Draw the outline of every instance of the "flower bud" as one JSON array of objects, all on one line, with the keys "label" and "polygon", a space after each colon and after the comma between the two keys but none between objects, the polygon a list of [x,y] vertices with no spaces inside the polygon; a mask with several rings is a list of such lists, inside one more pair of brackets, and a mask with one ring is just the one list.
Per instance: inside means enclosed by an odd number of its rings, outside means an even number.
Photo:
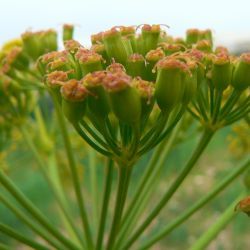
[{"label": "flower bud", "polygon": [[250,85],[250,53],[245,53],[241,55],[238,62],[237,63],[233,72],[232,85],[234,88],[240,91],[241,91],[249,87]]},{"label": "flower bud", "polygon": [[245,198],[238,203],[235,208],[236,211],[244,212],[245,213],[249,216],[250,216],[250,196],[249,196]]},{"label": "flower bud", "polygon": [[104,119],[109,114],[110,110],[110,106],[107,94],[103,87],[103,86],[102,82],[106,75],[105,71],[95,71],[97,72],[90,73],[85,76],[82,80],[83,85],[86,87],[91,94],[88,98],[88,103],[89,111],[99,118]]},{"label": "flower bud", "polygon": [[72,40],[73,39],[74,27],[73,25],[69,24],[64,24],[63,27],[63,40],[64,42],[68,40]]},{"label": "flower bud", "polygon": [[110,60],[111,60],[113,57],[115,61],[120,63],[124,65],[126,64],[128,56],[131,54],[132,54],[132,50],[130,50],[130,48],[128,44],[128,41],[123,39],[121,33],[115,28],[113,28],[103,33],[103,43],[104,43],[107,54]]},{"label": "flower bud", "polygon": [[62,102],[62,109],[64,114],[70,122],[74,124],[75,123],[79,121],[84,115],[86,111],[86,104],[87,104],[86,100],[88,93],[87,89],[81,84],[76,80],[72,79],[65,83],[64,84],[61,88]]},{"label": "flower bud", "polygon": [[161,30],[160,25],[150,25],[144,24],[146,25],[143,25],[141,30],[142,44],[142,55],[146,55],[150,50],[153,50],[157,48],[157,45],[159,41]]},{"label": "flower bud", "polygon": [[22,47],[23,43],[22,45],[22,40],[20,39],[15,39],[11,40],[7,42],[4,44],[3,45],[1,49],[2,51],[7,53],[15,47]]},{"label": "flower bud", "polygon": [[102,70],[103,69],[102,64],[102,56],[90,50],[84,49],[82,48],[78,50],[79,51],[75,54],[75,58],[78,60],[82,73],[83,77],[84,76],[89,73],[96,71]]},{"label": "flower bud", "polygon": [[41,50],[41,54],[47,53],[51,51],[56,51],[57,49],[57,34],[55,30],[50,29],[45,31],[40,32],[40,42],[39,46]]},{"label": "flower bud", "polygon": [[181,102],[183,95],[184,89],[182,81],[182,74],[186,69],[187,67],[184,62],[178,60],[170,57],[166,57],[159,61],[156,66],[157,68],[157,74],[155,94],[156,100],[159,106],[162,111],[170,112],[174,106]]},{"label": "flower bud", "polygon": [[127,72],[130,76],[135,77],[139,76],[143,78],[144,78],[146,73],[146,69],[145,60],[143,56],[139,54],[133,54],[129,56],[127,63]]},{"label": "flower bud", "polygon": [[195,44],[199,41],[200,31],[197,29],[188,29],[186,32],[186,43],[189,45]]},{"label": "flower bud", "polygon": [[219,54],[218,56],[214,56],[212,60],[213,62],[211,73],[212,82],[215,88],[221,91],[225,90],[230,83],[231,83],[232,75],[232,67],[229,56],[228,56],[224,54]]},{"label": "flower bud", "polygon": [[130,85],[132,81],[130,76],[126,75],[123,71],[112,73],[109,71],[103,81],[105,89],[109,92],[111,106],[114,113],[119,120],[125,123],[129,124],[133,124],[139,122],[141,115],[141,104],[140,97],[138,93],[135,88]]}]

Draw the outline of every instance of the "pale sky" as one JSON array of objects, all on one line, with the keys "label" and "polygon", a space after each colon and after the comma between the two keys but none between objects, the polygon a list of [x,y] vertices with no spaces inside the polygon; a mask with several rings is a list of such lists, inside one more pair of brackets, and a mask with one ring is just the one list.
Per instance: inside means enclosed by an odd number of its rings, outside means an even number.
[{"label": "pale sky", "polygon": [[84,43],[88,42],[88,37],[92,34],[109,28],[116,25],[134,25],[146,23],[153,24],[168,24],[170,27],[168,33],[175,36],[183,36],[187,28],[211,28],[215,33],[215,37],[218,44],[232,46],[235,42],[250,40],[250,0],[220,0],[211,0],[207,1],[197,0],[189,0],[185,1],[177,0],[122,0],[87,0],[0,0],[0,44],[9,39],[13,38],[28,29],[36,30],[50,28],[59,29],[63,23],[72,23],[77,25],[77,39]]}]

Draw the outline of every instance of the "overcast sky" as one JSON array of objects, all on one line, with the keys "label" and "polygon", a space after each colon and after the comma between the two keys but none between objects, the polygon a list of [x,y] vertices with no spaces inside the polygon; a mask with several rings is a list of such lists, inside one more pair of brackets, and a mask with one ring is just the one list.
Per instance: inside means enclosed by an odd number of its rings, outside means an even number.
[{"label": "overcast sky", "polygon": [[250,0],[220,0],[208,0],[204,1],[200,0],[171,0],[173,1],[165,0],[99,0],[30,0],[0,0],[0,44],[9,39],[13,38],[28,29],[37,30],[51,27],[59,30],[63,23],[72,23],[77,25],[77,37],[81,42],[85,43],[90,35],[116,25],[130,25],[146,23],[153,24],[167,24],[171,27],[169,33],[176,36],[182,36],[187,28],[211,28],[215,33],[216,43],[230,45],[242,40],[250,40]]}]

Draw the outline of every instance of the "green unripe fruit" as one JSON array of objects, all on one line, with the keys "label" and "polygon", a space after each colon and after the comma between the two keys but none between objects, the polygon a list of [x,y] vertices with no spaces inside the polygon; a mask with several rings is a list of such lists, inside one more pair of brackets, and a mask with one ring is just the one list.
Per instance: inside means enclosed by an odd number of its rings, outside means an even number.
[{"label": "green unripe fruit", "polygon": [[231,82],[232,76],[232,66],[230,60],[228,56],[224,54],[220,54],[220,55],[214,57],[211,72],[211,78],[214,88],[219,90],[222,91],[226,89]]},{"label": "green unripe fruit", "polygon": [[139,76],[143,78],[145,77],[146,73],[146,69],[145,60],[143,56],[139,54],[132,54],[128,59],[126,69],[127,67],[127,72],[130,76],[134,77],[138,77]]},{"label": "green unripe fruit", "polygon": [[103,32],[100,32],[96,34],[92,34],[91,37],[91,41],[92,45],[97,44],[101,44],[103,41]]},{"label": "green unripe fruit", "polygon": [[86,111],[87,104],[86,100],[88,93],[88,92],[85,87],[76,80],[71,79],[67,82],[61,87],[62,103],[62,109],[64,114],[69,121],[74,124],[78,122],[78,121],[82,119]]},{"label": "green unripe fruit", "polygon": [[156,100],[159,106],[162,111],[170,112],[175,106],[181,102],[183,96],[184,88],[182,81],[182,74],[186,67],[184,63],[178,60],[173,58],[168,57],[161,60],[157,65],[157,74],[155,94]]},{"label": "green unripe fruit", "polygon": [[154,95],[155,89],[155,85],[151,82],[145,81],[140,78],[137,78],[133,80],[132,85],[138,92],[140,97],[141,103],[141,120],[143,120],[148,117],[154,105],[155,100]]},{"label": "green unripe fruit", "polygon": [[63,27],[63,40],[64,42],[68,40],[72,40],[73,39],[74,27],[73,25],[68,24],[64,24]]},{"label": "green unripe fruit", "polygon": [[103,41],[105,48],[105,49],[110,60],[112,60],[112,58],[117,62],[118,62],[124,65],[126,64],[128,56],[133,53],[130,44],[130,48],[127,42],[127,40],[124,40],[121,34],[116,28],[112,28],[112,29],[107,31],[103,33]]},{"label": "green unripe fruit", "polygon": [[104,84],[105,88],[109,93],[111,107],[114,113],[119,120],[125,123],[129,124],[133,124],[139,122],[141,115],[141,104],[140,97],[136,89],[131,86],[131,77],[125,74],[124,72],[120,71],[121,72],[110,73],[108,72],[104,80]]},{"label": "green unripe fruit", "polygon": [[183,97],[183,104],[187,105],[194,97],[196,93],[197,89],[197,77],[198,67],[196,63],[191,61],[188,65],[188,71],[184,72],[183,75],[183,84],[185,88],[184,90]]},{"label": "green unripe fruit", "polygon": [[150,80],[151,81],[155,81],[156,77],[156,75],[154,69],[157,62],[163,58],[164,58],[165,54],[161,48],[157,48],[157,49],[149,51],[146,55],[146,57],[145,57],[147,62],[146,69],[147,67],[147,72],[146,79]]},{"label": "green unripe fruit", "polygon": [[161,31],[160,25],[151,25],[153,26],[147,25],[143,25],[142,28],[141,32],[142,44],[142,50],[141,54],[144,55],[151,50],[153,50],[157,48],[157,43],[158,45]]},{"label": "green unripe fruit", "polygon": [[250,86],[250,53],[245,53],[241,55],[241,56],[235,67],[233,74],[232,82],[232,86],[236,89],[240,91],[242,91]]},{"label": "green unripe fruit", "polygon": [[102,62],[102,56],[98,54],[93,51],[82,48],[78,50],[78,51],[75,55],[75,57],[78,61],[82,72],[82,76],[84,76],[95,71],[98,71],[103,69]]},{"label": "green unripe fruit", "polygon": [[190,45],[197,43],[199,41],[200,31],[197,29],[188,29],[186,32],[186,43]]},{"label": "green unripe fruit", "polygon": [[108,96],[106,91],[105,91],[102,83],[104,78],[106,75],[104,71],[95,71],[97,72],[90,73],[85,76],[82,81],[83,85],[87,88],[90,93],[88,97],[88,104],[89,112],[95,116],[101,119],[103,119],[107,117],[110,111],[110,106]]}]

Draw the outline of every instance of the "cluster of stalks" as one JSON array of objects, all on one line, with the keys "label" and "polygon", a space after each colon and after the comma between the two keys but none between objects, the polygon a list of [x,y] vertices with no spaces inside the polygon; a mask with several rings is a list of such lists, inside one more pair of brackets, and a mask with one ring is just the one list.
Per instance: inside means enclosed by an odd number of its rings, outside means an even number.
[{"label": "cluster of stalks", "polygon": [[[249,119],[250,53],[245,53],[238,57],[231,55],[225,47],[214,48],[211,30],[202,31],[195,29],[188,30],[185,39],[170,37],[160,25],[124,26],[114,27],[109,30],[91,36],[92,45],[88,50],[73,38],[74,27],[66,24],[63,31],[64,50],[57,51],[57,35],[55,31],[29,32],[24,33],[20,40],[13,41],[5,45],[0,55],[0,115],[1,137],[5,137],[9,127],[18,127],[35,157],[40,168],[50,187],[64,219],[67,230],[67,236],[50,223],[50,222],[17,187],[2,170],[0,174],[0,183],[31,216],[27,216],[22,210],[17,209],[4,195],[0,194],[0,201],[4,204],[38,235],[49,244],[41,244],[0,223],[0,231],[35,249],[60,249],[115,250],[136,249],[148,249],[171,232],[212,199],[240,175],[249,168],[249,159],[241,166],[234,169],[210,191],[156,234],[141,242],[140,237],[164,208],[189,174],[217,131],[242,119]],[[70,206],[57,173],[56,178],[46,168],[46,160],[42,157],[25,127],[28,120],[33,112],[39,126],[44,149],[50,156],[55,150],[55,143],[50,139],[39,108],[43,108],[39,102],[47,93],[52,97],[57,120],[57,125],[63,140],[82,225],[82,231],[76,226],[70,212]],[[101,209],[96,209],[95,218],[90,221],[74,154],[69,133],[71,127],[92,149],[89,154],[96,152],[106,158],[106,177]],[[190,157],[153,209],[145,218],[141,218],[145,207],[150,200],[168,153],[176,142],[179,134],[185,130],[183,124],[187,116],[189,123],[196,121],[202,131],[200,140]],[[237,204],[238,198],[229,207],[214,227],[197,241],[191,249],[203,249],[235,215],[233,207]],[[153,150],[149,164],[142,174],[132,198],[127,203],[127,196],[133,169],[143,156]],[[110,200],[115,170],[117,171],[118,181],[114,211],[111,207]],[[241,203],[237,208],[249,214],[249,198],[247,202]],[[113,217],[109,229],[107,221],[109,209],[113,211]]]}]

